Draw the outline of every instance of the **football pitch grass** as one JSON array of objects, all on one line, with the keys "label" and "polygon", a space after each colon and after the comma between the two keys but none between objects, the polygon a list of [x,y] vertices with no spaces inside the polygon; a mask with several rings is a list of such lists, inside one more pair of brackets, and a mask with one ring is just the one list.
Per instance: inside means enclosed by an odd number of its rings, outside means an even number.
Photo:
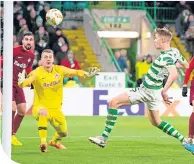
[{"label": "football pitch grass", "polygon": [[[105,148],[101,148],[87,141],[89,136],[95,136],[101,134],[104,128],[105,117],[67,117],[69,136],[63,139],[62,141],[67,148],[67,150],[58,150],[53,147],[48,146],[48,153],[43,153],[39,151],[39,140],[37,128],[37,123],[32,116],[26,116],[18,132],[17,136],[24,145],[20,147],[12,147],[12,158],[13,160],[22,164],[95,164],[185,164],[194,164],[194,157],[191,153],[186,151],[179,141],[174,138],[167,135],[151,125],[146,117],[119,117]],[[163,119],[169,122],[181,132],[185,135],[187,135],[188,127],[188,117],[165,117]],[[48,134],[48,139],[51,139],[54,129],[49,125]]]}]

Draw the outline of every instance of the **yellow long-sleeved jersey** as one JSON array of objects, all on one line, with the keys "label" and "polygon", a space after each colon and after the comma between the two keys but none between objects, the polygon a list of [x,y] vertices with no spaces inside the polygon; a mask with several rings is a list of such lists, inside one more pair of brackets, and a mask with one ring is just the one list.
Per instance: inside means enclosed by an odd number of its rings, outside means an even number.
[{"label": "yellow long-sleeved jersey", "polygon": [[52,73],[47,71],[41,66],[37,68],[29,74],[29,77],[24,80],[22,84],[18,85],[21,87],[30,86],[28,85],[33,84],[34,88],[34,101],[33,106],[41,106],[46,108],[49,110],[56,109],[60,109],[62,104],[63,98],[63,81],[64,77],[79,76],[84,76],[85,72],[86,71],[81,70],[77,70],[71,69],[68,68],[63,66],[53,65]]}]

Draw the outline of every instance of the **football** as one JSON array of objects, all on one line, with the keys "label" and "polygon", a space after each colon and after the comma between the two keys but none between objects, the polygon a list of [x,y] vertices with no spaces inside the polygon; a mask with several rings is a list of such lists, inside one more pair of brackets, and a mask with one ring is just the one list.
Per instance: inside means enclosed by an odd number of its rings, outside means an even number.
[{"label": "football", "polygon": [[60,24],[61,23],[63,19],[63,15],[62,15],[61,11],[60,11],[57,9],[50,9],[46,14],[46,20],[48,23],[48,24],[52,26],[56,26]]}]

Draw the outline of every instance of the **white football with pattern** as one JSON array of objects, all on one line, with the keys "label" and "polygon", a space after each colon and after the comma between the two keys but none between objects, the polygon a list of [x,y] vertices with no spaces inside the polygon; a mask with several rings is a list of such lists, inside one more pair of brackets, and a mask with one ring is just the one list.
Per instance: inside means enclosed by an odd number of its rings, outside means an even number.
[{"label": "white football with pattern", "polygon": [[50,9],[46,14],[46,20],[48,23],[48,24],[52,26],[56,26],[60,24],[61,23],[63,19],[63,15],[62,15],[61,11],[60,11],[57,9]]}]

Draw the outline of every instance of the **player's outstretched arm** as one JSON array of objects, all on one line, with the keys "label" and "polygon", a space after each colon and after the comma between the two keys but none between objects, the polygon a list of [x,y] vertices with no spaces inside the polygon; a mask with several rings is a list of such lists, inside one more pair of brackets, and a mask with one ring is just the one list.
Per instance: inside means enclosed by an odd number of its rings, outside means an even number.
[{"label": "player's outstretched arm", "polygon": [[178,73],[175,65],[170,65],[172,66],[168,66],[167,69],[169,73],[169,75],[165,85],[163,89],[164,92],[165,90],[165,92],[170,88],[173,83],[177,78],[178,77]]},{"label": "player's outstretched arm", "polygon": [[68,77],[76,76],[87,77],[91,77],[97,75],[97,74],[99,71],[99,69],[95,67],[90,68],[88,72],[82,70],[78,70],[72,69],[62,66],[60,66],[62,69],[65,77],[66,76],[70,76]]},{"label": "player's outstretched arm", "polygon": [[28,78],[25,78],[25,70],[23,70],[21,74],[20,72],[18,75],[18,86],[22,88],[28,86],[30,86],[33,81],[35,81],[35,75],[33,70],[31,73],[30,73]]},{"label": "player's outstretched arm", "polygon": [[162,91],[161,90],[161,94],[162,96],[164,101],[168,104],[173,103],[169,100],[173,98],[169,97],[168,97],[167,93],[166,93],[169,88],[170,88],[173,83],[177,78],[178,77],[178,73],[175,65],[171,65],[167,67],[167,69],[169,73],[169,75],[165,85]]}]

